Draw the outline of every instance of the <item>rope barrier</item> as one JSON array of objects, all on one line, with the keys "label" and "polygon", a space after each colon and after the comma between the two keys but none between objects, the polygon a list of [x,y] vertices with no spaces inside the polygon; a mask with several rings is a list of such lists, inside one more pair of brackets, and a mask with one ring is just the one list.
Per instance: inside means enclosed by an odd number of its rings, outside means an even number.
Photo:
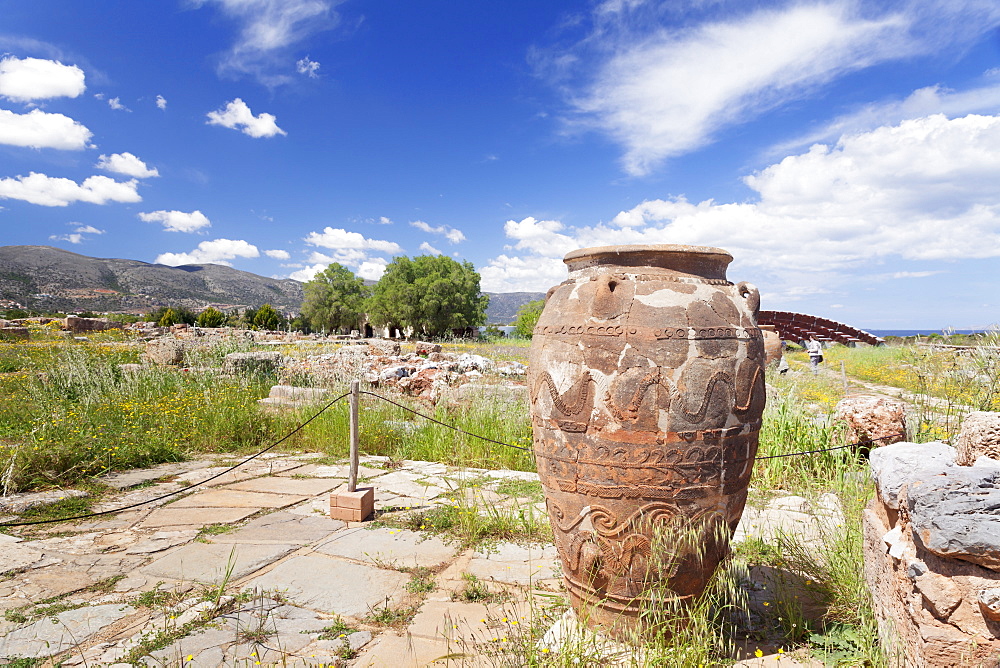
[{"label": "rope barrier", "polygon": [[[301,430],[331,407],[351,394],[347,392],[335,398],[317,412],[281,438],[262,450],[227,469],[202,481],[166,494],[119,508],[69,517],[23,522],[0,523],[0,528],[36,525],[78,520],[123,512],[189,491],[227,474],[271,450]],[[369,395],[405,410],[415,415],[452,430],[483,441],[527,452],[532,452],[532,448],[510,444],[474,433],[444,422],[386,397],[370,391],[360,391],[359,394]],[[816,454],[849,448],[853,448],[905,435],[901,434],[893,434],[888,436],[872,439],[866,442],[860,442],[814,450],[754,457],[742,461],[771,459]]]},{"label": "rope barrier", "polygon": [[120,508],[70,517],[23,522],[1,523],[0,528],[46,524],[57,522],[71,521],[118,513],[174,496],[205,484],[226,474],[266,453],[298,432],[324,412],[338,402],[347,397],[349,393],[344,393],[330,402],[308,419],[287,434],[264,449],[223,471],[202,481],[160,496]]},{"label": "rope barrier", "polygon": [[487,437],[475,434],[436,419],[378,394],[367,391],[361,391],[360,394],[364,394],[378,398],[428,420],[460,433],[468,435],[481,440],[524,451],[532,452],[532,448],[510,444]]},{"label": "rope barrier", "polygon": [[861,447],[869,443],[873,443],[902,436],[905,437],[905,434],[899,433],[873,439],[863,442],[857,442],[833,447],[814,450],[755,457],[752,459],[757,460],[772,459],[811,454],[816,454],[849,448],[856,448]]}]

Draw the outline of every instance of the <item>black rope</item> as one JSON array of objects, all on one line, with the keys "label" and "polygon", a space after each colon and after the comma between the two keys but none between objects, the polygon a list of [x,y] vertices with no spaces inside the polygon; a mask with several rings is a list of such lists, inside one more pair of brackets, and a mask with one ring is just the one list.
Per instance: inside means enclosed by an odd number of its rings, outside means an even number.
[{"label": "black rope", "polygon": [[904,436],[906,434],[898,433],[890,435],[849,444],[814,450],[755,457],[752,459],[757,460],[781,458],[801,455],[816,454],[849,448],[854,448],[861,447],[869,443],[873,443],[898,437]]},{"label": "black rope", "polygon": [[[349,396],[351,392],[347,392],[334,399],[313,415],[283,437],[269,446],[226,470],[207,479],[181,489],[147,500],[116,509],[63,518],[0,524],[0,528],[35,525],[91,518],[125,511],[177,495],[216,479],[232,471],[266,453],[298,432],[324,412],[338,402]],[[532,448],[511,444],[476,434],[446,423],[379,394],[368,391],[362,391],[358,393],[374,397],[403,409],[411,413],[452,430],[488,442],[532,453]],[[772,459],[824,453],[849,448],[855,448],[880,441],[906,435],[902,434],[893,434],[866,441],[820,449],[749,458],[741,461]],[[729,463],[741,463],[738,461]]]},{"label": "black rope", "polygon": [[266,453],[298,432],[332,406],[349,395],[349,393],[344,393],[327,404],[320,410],[277,441],[266,448],[247,458],[226,470],[202,481],[163,495],[120,508],[81,515],[62,518],[19,522],[4,523],[0,524],[0,528],[36,525],[84,519],[122,512],[177,495],[216,479],[226,474]]},{"label": "black rope", "polygon": [[402,404],[375,393],[367,391],[361,391],[360,394],[364,394],[375,397],[401,408],[411,413],[455,431],[481,440],[508,447],[528,452],[532,452],[531,448],[510,444],[476,434],[448,424],[422,413]]}]

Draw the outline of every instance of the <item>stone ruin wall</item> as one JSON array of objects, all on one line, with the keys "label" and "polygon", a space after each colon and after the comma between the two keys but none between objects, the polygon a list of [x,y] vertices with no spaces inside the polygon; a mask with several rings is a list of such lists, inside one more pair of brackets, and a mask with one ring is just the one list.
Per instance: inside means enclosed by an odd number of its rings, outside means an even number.
[{"label": "stone ruin wall", "polygon": [[900,443],[875,449],[871,453],[871,465],[877,493],[863,514],[865,579],[871,591],[883,647],[897,667],[964,666],[1000,666],[1000,461],[995,458],[1000,452],[1000,413],[972,413],[963,428],[961,453],[946,443]]}]

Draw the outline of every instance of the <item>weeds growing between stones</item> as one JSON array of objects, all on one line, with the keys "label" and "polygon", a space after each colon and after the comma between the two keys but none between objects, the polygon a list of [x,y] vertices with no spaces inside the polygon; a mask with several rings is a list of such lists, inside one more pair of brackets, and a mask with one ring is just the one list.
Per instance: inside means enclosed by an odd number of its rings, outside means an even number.
[{"label": "weeds growing between stones", "polygon": [[[254,349],[243,341],[193,351],[190,362],[209,371],[186,372],[166,367],[125,373],[117,364],[138,362],[139,348],[132,342],[109,337],[88,344],[60,342],[0,343],[0,480],[6,493],[81,484],[102,473],[214,453],[246,454],[271,443],[313,413],[308,408],[283,414],[264,413],[255,402],[269,390],[270,378],[222,378],[216,373],[226,352]],[[886,662],[877,646],[870,596],[862,576],[860,513],[872,493],[866,466],[848,449],[756,462],[750,501],[759,505],[778,495],[797,495],[815,503],[824,494],[836,495],[841,507],[840,522],[821,528],[810,542],[798,536],[751,537],[737,546],[713,578],[705,594],[684,611],[685,624],[670,622],[680,613],[666,604],[651,612],[674,633],[634,638],[633,665],[713,665],[731,662],[739,644],[811,651],[820,660],[878,666]],[[964,354],[913,348],[833,349],[827,351],[827,370],[843,360],[850,375],[933,397],[918,405],[918,440],[955,434],[960,415],[970,408],[996,408],[1000,389],[996,351],[985,347]],[[507,502],[489,504],[472,489],[458,491],[453,502],[400,517],[385,512],[379,522],[451,538],[465,547],[509,540],[548,542],[552,536],[545,517],[535,507],[541,494],[539,483],[507,480],[492,486]],[[366,396],[362,405],[362,451],[395,461],[426,460],[466,467],[533,471],[531,454],[480,441],[418,418],[405,410]],[[767,375],[770,394],[760,437],[760,456],[782,455],[843,445],[843,435],[828,416],[844,390],[838,375],[797,373]],[[495,666],[600,665],[605,649],[579,638],[555,651],[538,641],[567,608],[559,592],[533,593],[529,617],[497,614],[490,638],[467,638],[468,648]],[[474,399],[457,404],[413,407],[453,426],[506,443],[531,446],[530,424],[523,404]],[[339,403],[281,447],[318,452],[339,463],[347,453],[347,406]],[[21,519],[60,517],[85,512],[103,492],[87,486],[90,495],[31,511]],[[129,654],[137,659],[194,629],[200,620],[188,628],[160,627]],[[499,604],[487,584],[469,575],[454,595],[457,601]],[[368,622],[399,627],[413,615],[413,608],[391,609],[388,605],[375,608]],[[178,603],[175,595],[155,591],[141,595],[133,605],[158,609]],[[40,610],[22,608],[5,613],[16,623],[29,622]],[[526,348],[504,343],[502,356],[524,362]],[[413,577],[414,594],[426,593],[434,579]],[[447,344],[457,349],[498,357],[480,345]],[[218,606],[226,585],[206,593]],[[767,592],[753,590],[766,572]]]}]

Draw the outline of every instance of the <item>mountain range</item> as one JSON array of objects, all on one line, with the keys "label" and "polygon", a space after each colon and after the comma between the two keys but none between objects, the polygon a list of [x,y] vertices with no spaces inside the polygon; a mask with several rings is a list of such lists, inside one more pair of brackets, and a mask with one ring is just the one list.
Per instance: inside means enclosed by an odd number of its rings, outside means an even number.
[{"label": "mountain range", "polygon": [[[20,307],[45,312],[114,312],[145,313],[161,306],[179,306],[196,310],[211,305],[222,310],[260,306],[266,302],[285,313],[297,313],[303,299],[303,284],[295,280],[269,278],[217,264],[186,265],[175,267],[125,259],[95,258],[48,246],[0,246],[0,308]],[[486,293],[491,297],[486,322],[493,324],[507,324],[513,321],[520,305],[544,297],[544,293]]]}]

